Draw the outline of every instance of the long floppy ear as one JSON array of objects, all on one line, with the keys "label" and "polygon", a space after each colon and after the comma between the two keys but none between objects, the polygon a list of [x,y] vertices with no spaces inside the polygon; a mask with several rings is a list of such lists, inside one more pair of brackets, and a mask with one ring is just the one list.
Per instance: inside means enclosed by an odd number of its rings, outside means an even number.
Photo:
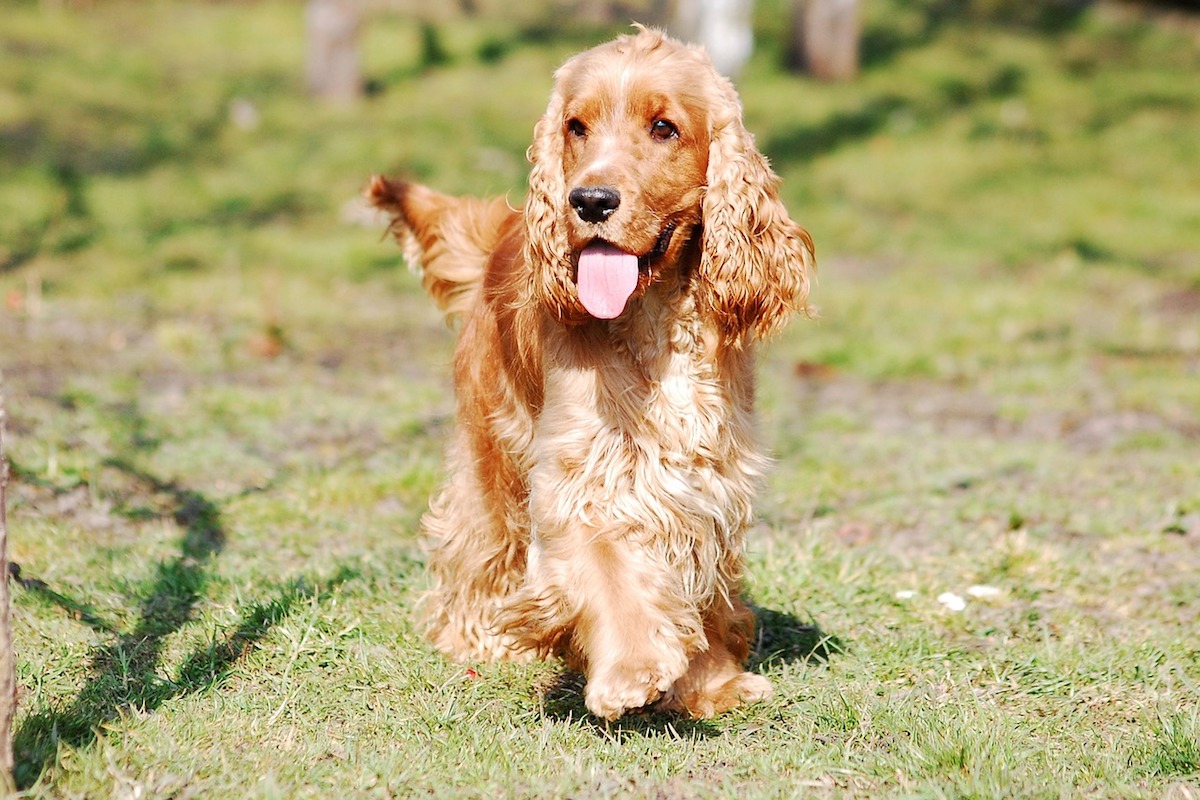
[{"label": "long floppy ear", "polygon": [[715,88],[719,96],[714,110],[707,176],[708,186],[703,206],[703,249],[701,261],[699,297],[701,308],[712,315],[728,339],[738,341],[748,332],[753,339],[761,339],[779,330],[794,311],[808,313],[807,297],[815,266],[813,244],[808,232],[793,221],[779,198],[779,180],[742,124],[741,107],[731,81],[719,76]]},{"label": "long floppy ear", "polygon": [[560,69],[547,110],[535,126],[533,141],[526,154],[532,166],[529,178],[529,190],[524,210],[526,231],[525,258],[532,272],[532,289],[535,301],[543,305],[560,321],[576,321],[587,317],[575,291],[567,237],[559,219],[566,202],[566,193],[563,163],[563,116],[564,102],[561,89],[562,73]]}]

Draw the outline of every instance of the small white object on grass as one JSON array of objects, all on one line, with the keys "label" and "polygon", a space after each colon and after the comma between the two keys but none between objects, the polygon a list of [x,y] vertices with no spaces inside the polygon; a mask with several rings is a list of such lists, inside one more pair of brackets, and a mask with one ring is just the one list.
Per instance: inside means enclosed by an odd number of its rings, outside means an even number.
[{"label": "small white object on grass", "polygon": [[937,597],[937,601],[951,611],[961,611],[966,608],[967,602],[964,598],[959,595],[952,592],[944,592]]},{"label": "small white object on grass", "polygon": [[1000,589],[996,587],[988,585],[973,585],[966,590],[969,596],[980,599],[989,599],[998,597],[1003,593]]}]

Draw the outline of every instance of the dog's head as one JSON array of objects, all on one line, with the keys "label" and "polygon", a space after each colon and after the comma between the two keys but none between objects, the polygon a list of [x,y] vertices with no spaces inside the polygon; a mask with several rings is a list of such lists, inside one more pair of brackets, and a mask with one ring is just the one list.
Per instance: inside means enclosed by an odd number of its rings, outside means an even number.
[{"label": "dog's head", "polygon": [[702,49],[685,46],[656,31],[643,29],[573,57],[558,70],[548,109],[537,125],[529,156],[532,166],[526,209],[527,255],[535,270],[535,295],[564,323],[618,316],[660,276],[672,270],[687,270],[700,308],[728,338],[765,335],[778,328],[792,311],[805,309],[813,256],[809,235],[790,219],[778,196],[778,180],[742,125],[740,103],[731,82],[717,73]]}]

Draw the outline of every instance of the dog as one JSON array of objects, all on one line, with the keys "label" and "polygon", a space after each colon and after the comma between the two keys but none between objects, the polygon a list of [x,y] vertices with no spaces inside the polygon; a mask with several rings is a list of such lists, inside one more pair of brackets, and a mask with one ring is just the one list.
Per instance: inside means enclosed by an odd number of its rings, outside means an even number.
[{"label": "dog", "polygon": [[770,696],[770,681],[745,669],[756,619],[741,595],[744,541],[755,493],[768,463],[754,438],[755,347],[798,312],[806,313],[815,263],[812,239],[780,203],[779,180],[745,128],[733,83],[716,73],[704,51],[638,25],[637,31],[572,57],[557,72],[548,108],[534,128],[528,194],[522,211],[504,199],[453,198],[416,183],[373,177],[367,197],[392,216],[391,230],[447,319],[461,326],[454,363],[458,421],[448,452],[448,477],[421,523],[432,544],[428,566],[433,586],[421,605],[426,632],[438,649],[461,661],[560,657],[585,674],[584,701],[591,714],[606,721],[647,706],[700,719]]}]

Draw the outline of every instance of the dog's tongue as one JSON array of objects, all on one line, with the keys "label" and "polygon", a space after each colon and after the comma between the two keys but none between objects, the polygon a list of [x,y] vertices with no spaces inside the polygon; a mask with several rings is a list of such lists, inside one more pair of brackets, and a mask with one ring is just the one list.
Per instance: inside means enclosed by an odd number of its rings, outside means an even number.
[{"label": "dog's tongue", "polygon": [[582,304],[592,316],[602,319],[612,319],[621,314],[638,281],[638,258],[605,242],[593,242],[581,251],[578,262],[577,287]]}]

